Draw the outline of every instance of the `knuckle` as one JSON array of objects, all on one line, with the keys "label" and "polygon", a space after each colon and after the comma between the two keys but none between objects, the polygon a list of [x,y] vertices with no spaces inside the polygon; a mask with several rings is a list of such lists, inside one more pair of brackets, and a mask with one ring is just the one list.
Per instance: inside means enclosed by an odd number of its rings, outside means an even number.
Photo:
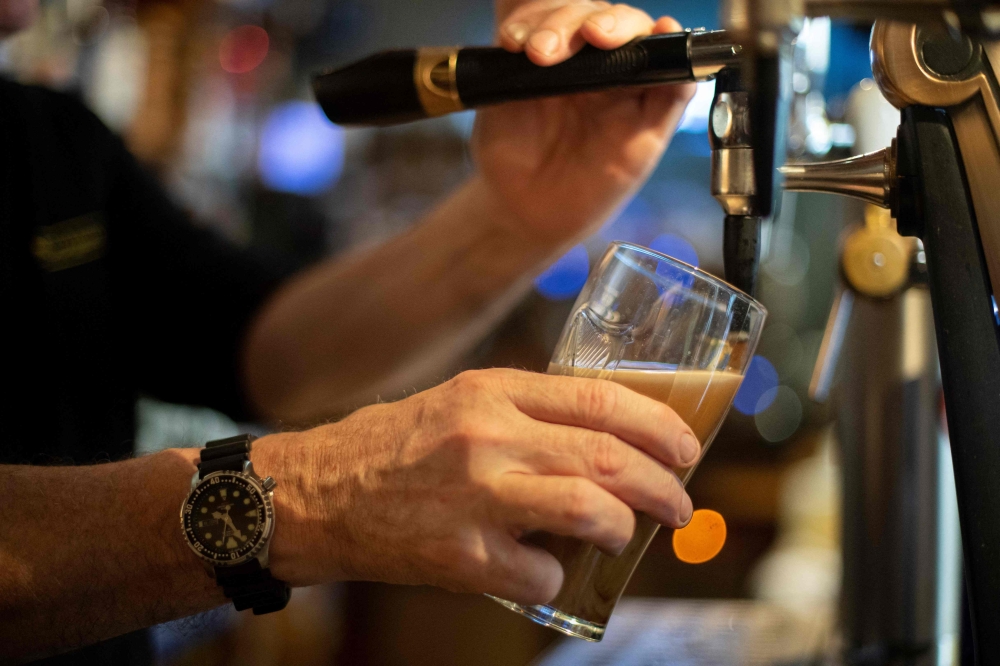
[{"label": "knuckle", "polygon": [[573,4],[569,4],[556,9],[550,16],[546,23],[548,27],[565,27],[579,16],[591,10],[590,5]]},{"label": "knuckle", "polygon": [[491,556],[487,545],[480,535],[470,532],[463,531],[447,542],[440,544],[436,551],[434,562],[444,568],[452,568],[457,571],[463,572],[463,578],[472,579],[491,566]]},{"label": "knuckle", "polygon": [[462,392],[473,392],[481,390],[485,387],[487,382],[486,371],[480,370],[467,370],[456,375],[450,382],[452,388],[457,391]]},{"label": "knuckle", "polygon": [[653,20],[647,12],[639,8],[624,4],[618,4],[614,7],[620,12],[625,15],[634,17],[653,24]]},{"label": "knuckle", "polygon": [[604,433],[596,433],[591,448],[591,458],[592,468],[596,476],[601,479],[616,479],[623,475],[627,467],[627,461],[619,442],[614,436]]},{"label": "knuckle", "polygon": [[617,385],[607,381],[599,380],[582,381],[578,391],[578,400],[585,419],[589,422],[597,424],[604,423],[614,412],[620,401],[620,395]]},{"label": "knuckle", "polygon": [[579,527],[592,523],[597,509],[590,487],[584,480],[580,479],[569,483],[564,496],[565,503],[563,512],[564,518],[569,524]]},{"label": "knuckle", "polygon": [[533,586],[537,592],[538,597],[541,601],[538,603],[548,603],[554,599],[558,594],[563,582],[563,576],[560,569],[544,568],[539,573],[537,582]]},{"label": "knuckle", "polygon": [[515,569],[505,572],[505,577],[512,596],[524,603],[534,604],[547,603],[557,595],[563,583],[563,573],[561,567],[555,562],[549,564],[539,561],[520,569]]}]

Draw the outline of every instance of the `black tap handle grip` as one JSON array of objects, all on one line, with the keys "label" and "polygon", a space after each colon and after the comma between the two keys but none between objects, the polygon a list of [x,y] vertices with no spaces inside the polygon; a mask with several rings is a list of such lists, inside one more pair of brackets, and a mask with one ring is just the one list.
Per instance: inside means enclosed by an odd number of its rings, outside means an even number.
[{"label": "black tap handle grip", "polygon": [[687,50],[687,33],[677,33],[638,39],[614,50],[604,50],[588,45],[575,55],[562,63],[547,67],[536,66],[522,53],[510,53],[502,49],[477,47],[462,49],[457,60],[457,81],[460,98],[467,107],[471,108],[511,101],[605,89],[622,86],[691,81],[693,76]]},{"label": "black tap handle grip", "polygon": [[512,53],[499,48],[480,47],[389,51],[376,54],[348,66],[319,75],[312,81],[316,98],[332,122],[350,125],[380,125],[395,124],[498,103],[627,86],[691,81],[695,79],[689,54],[689,32],[642,37],[614,50],[602,50],[589,45],[567,60],[551,67],[535,66],[524,53]]},{"label": "black tap handle grip", "polygon": [[325,113],[332,122],[343,125],[389,125],[417,120],[426,116],[420,102],[414,82],[414,71],[417,61],[417,50],[412,49],[381,52],[341,68],[314,77],[312,84],[315,96]]}]

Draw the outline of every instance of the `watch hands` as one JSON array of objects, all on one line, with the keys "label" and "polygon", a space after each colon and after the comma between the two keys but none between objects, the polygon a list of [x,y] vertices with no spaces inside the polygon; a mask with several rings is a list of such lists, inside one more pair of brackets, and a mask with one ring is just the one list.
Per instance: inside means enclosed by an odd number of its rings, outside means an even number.
[{"label": "watch hands", "polygon": [[227,514],[225,517],[226,522],[229,526],[235,536],[242,539],[242,535],[239,529],[237,529],[232,520]]},{"label": "watch hands", "polygon": [[243,536],[239,529],[237,529],[230,516],[229,511],[232,505],[225,505],[225,512],[213,512],[213,517],[217,519],[221,519],[224,523],[222,540],[225,540],[226,530],[227,526],[237,538],[243,539]]}]

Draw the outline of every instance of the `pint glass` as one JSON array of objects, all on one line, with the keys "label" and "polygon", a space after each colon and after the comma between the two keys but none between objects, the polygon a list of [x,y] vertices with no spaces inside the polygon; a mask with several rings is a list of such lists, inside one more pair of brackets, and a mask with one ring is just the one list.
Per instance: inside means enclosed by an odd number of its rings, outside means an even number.
[{"label": "pint glass", "polygon": [[[563,330],[549,366],[548,373],[611,380],[668,405],[684,419],[701,442],[703,457],[730,407],[757,344],[766,315],[763,305],[726,283],[688,264],[639,246],[618,242],[611,244],[586,283]],[[499,603],[538,622],[572,636],[598,642],[603,636],[610,616],[629,579],[659,527],[651,518],[637,511],[635,534],[620,556],[609,555],[578,539],[548,534],[533,534],[529,540],[551,552],[562,564],[565,578],[560,593],[547,605],[526,606],[495,598]],[[695,467],[674,470],[685,485]]]}]

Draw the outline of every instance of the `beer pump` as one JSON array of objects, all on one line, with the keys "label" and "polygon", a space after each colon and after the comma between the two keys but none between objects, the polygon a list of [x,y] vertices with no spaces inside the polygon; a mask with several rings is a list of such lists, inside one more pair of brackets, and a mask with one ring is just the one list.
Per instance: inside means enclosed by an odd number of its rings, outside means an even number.
[{"label": "beer pump", "polygon": [[[314,88],[318,100],[332,121],[350,124],[391,124],[505,101],[630,85],[645,85],[718,78],[708,129],[713,153],[711,188],[726,214],[724,249],[727,279],[752,294],[759,264],[760,221],[772,215],[776,190],[794,190],[829,192],[855,197],[890,210],[900,234],[922,239],[939,355],[961,527],[972,635],[978,664],[1000,664],[1000,317],[994,296],[1000,289],[1000,73],[1000,41],[992,38],[1000,29],[996,3],[972,0],[724,0],[721,31],[697,31],[641,38],[614,51],[587,48],[566,62],[550,68],[535,67],[525,56],[487,48],[427,49],[387,52],[315,77]],[[835,163],[786,166],[781,172],[790,46],[806,16],[827,16],[876,21],[871,40],[873,71],[880,90],[902,113],[896,141],[884,151]]]}]

